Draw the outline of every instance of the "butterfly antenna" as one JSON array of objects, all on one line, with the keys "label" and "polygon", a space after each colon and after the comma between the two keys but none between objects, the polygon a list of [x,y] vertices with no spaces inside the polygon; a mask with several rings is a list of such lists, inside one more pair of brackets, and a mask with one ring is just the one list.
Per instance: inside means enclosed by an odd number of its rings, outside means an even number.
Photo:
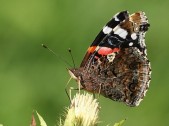
[{"label": "butterfly antenna", "polygon": [[42,43],[42,47],[43,47],[48,50],[52,53],[62,61],[67,65],[71,67],[72,67],[64,58],[57,54],[47,46],[43,44]]},{"label": "butterfly antenna", "polygon": [[68,50],[70,54],[74,67],[75,69],[75,64],[74,60],[71,49],[69,48]]}]

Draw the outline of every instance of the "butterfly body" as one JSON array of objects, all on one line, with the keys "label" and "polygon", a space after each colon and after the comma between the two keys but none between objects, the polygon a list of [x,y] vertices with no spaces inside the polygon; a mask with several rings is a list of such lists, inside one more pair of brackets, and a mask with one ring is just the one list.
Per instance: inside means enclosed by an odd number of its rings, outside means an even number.
[{"label": "butterfly body", "polygon": [[74,79],[80,83],[81,88],[90,92],[95,93],[99,93],[106,97],[116,101],[124,102],[126,105],[133,106],[138,106],[140,102],[143,98],[149,86],[149,82],[151,78],[151,68],[150,63],[147,57],[146,51],[146,47],[144,39],[146,31],[148,30],[149,24],[145,15],[144,12],[139,12],[129,15],[127,11],[122,11],[114,16],[104,27],[100,32],[96,38],[88,49],[86,54],[79,68],[75,69],[69,69],[69,73]]}]

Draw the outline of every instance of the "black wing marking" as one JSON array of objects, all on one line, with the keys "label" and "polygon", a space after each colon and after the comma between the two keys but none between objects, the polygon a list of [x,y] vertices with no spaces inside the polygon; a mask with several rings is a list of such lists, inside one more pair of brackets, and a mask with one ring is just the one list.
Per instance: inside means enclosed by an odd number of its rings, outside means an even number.
[{"label": "black wing marking", "polygon": [[80,66],[80,67],[84,67],[86,63],[89,59],[90,56],[91,58],[91,54],[93,58],[93,50],[95,50],[97,46],[103,42],[104,42],[105,37],[112,32],[113,29],[118,25],[129,17],[129,15],[128,11],[123,11],[121,12],[120,12],[115,15],[114,16],[105,26],[99,33],[96,37],[94,41],[93,41],[91,45],[88,49],[86,53]]},{"label": "black wing marking", "polygon": [[[98,35],[92,44],[89,48],[81,64],[81,67],[86,66],[90,67],[90,65],[93,61],[94,63],[94,57],[97,56],[98,56],[98,50],[103,47],[107,47],[112,49],[117,48],[122,48],[137,47],[143,55],[147,56],[146,55],[146,46],[144,40],[145,34],[148,29],[149,25],[150,26],[144,12],[137,12],[129,16],[127,11],[123,11],[115,15],[106,25]],[[92,51],[90,50],[92,47]],[[124,19],[123,21],[121,20]]]},{"label": "black wing marking", "polygon": [[96,46],[104,39],[106,35],[110,33],[111,31],[107,33],[108,32],[104,32],[104,28],[105,28],[106,31],[106,27],[108,31],[108,28],[113,29],[114,28],[123,21],[129,17],[129,15],[128,11],[123,11],[121,12],[120,12],[115,15],[114,16],[105,26],[100,32],[99,33],[96,37],[92,44],[90,45],[92,46]]}]

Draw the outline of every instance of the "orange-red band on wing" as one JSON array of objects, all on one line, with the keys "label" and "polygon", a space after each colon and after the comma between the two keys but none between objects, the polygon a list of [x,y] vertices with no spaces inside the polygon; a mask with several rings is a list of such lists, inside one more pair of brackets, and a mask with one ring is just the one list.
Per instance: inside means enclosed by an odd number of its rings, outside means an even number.
[{"label": "orange-red band on wing", "polygon": [[98,54],[103,55],[107,55],[111,53],[117,52],[121,49],[117,48],[114,48],[114,49],[107,47],[100,47],[98,51]]},{"label": "orange-red band on wing", "polygon": [[87,53],[93,53],[95,50],[97,46],[92,46],[88,48]]},{"label": "orange-red band on wing", "polygon": [[117,52],[121,49],[117,48],[112,48],[114,49],[107,47],[100,47],[96,46],[92,46],[88,48],[87,53],[86,53],[82,62],[80,66],[81,67],[83,67],[86,63],[86,62],[93,52],[94,54],[94,51],[97,51],[96,48],[98,48],[98,51],[97,53],[101,55],[107,55],[111,53]]},{"label": "orange-red band on wing", "polygon": [[85,64],[87,60],[90,56],[95,50],[97,46],[92,46],[88,48],[87,53],[86,53],[82,62],[80,66],[81,67],[83,67]]}]

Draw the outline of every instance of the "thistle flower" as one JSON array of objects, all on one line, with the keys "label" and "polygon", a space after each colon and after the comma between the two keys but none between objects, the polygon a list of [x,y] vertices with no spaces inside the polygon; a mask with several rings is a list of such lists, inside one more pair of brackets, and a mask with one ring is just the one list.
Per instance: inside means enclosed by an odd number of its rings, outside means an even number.
[{"label": "thistle flower", "polygon": [[[78,93],[77,93],[71,101],[71,104],[69,108],[67,108],[66,117],[64,122],[63,122],[60,117],[60,121],[58,125],[59,126],[97,126],[98,122],[99,124],[98,117],[99,111],[100,109],[99,104],[97,100],[92,97],[94,96],[87,93],[82,94]],[[41,115],[37,112],[36,113],[37,115],[41,126],[47,126],[46,122],[44,120]],[[34,117],[34,113],[33,113],[31,122],[30,126],[36,126],[36,122]],[[114,126],[122,126],[125,120],[121,120],[120,122],[114,124]],[[1,123],[0,126],[2,126]]]},{"label": "thistle flower", "polygon": [[77,93],[71,101],[71,104],[69,109],[68,107],[66,118],[64,124],[64,126],[96,126],[98,123],[99,104],[96,99],[93,98],[93,95],[87,94],[81,94]]}]

